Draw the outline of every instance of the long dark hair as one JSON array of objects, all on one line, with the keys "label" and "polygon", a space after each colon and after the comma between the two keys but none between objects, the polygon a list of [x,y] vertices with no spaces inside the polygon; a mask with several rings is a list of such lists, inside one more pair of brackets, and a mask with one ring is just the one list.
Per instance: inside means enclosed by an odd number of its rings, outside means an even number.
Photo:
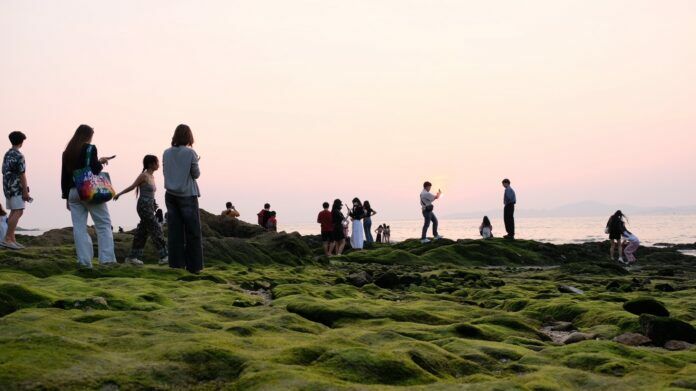
[{"label": "long dark hair", "polygon": [[621,210],[617,210],[612,217],[612,221],[616,221],[615,220],[628,222],[628,218]]},{"label": "long dark hair", "polygon": [[491,223],[487,215],[483,217],[482,226],[485,227],[490,227],[491,225]]},{"label": "long dark hair", "polygon": [[361,207],[363,206],[360,200],[357,197],[352,200],[352,204],[355,206],[357,203],[357,207]]},{"label": "long dark hair", "polygon": [[69,171],[73,171],[78,168],[82,163],[78,161],[84,145],[90,143],[94,134],[93,128],[82,123],[76,130],[72,137],[66,146],[62,156],[62,160],[63,164]]},{"label": "long dark hair", "polygon": [[373,212],[369,201],[367,200],[366,199],[363,203],[363,208],[369,213]]},{"label": "long dark hair", "polygon": [[[157,156],[153,155],[146,155],[143,159],[143,168],[141,172],[141,174],[148,170],[151,165],[159,162],[159,160]],[[136,187],[135,191],[136,197],[139,195],[139,187]]]},{"label": "long dark hair", "polygon": [[332,206],[332,212],[338,211],[340,212],[342,208],[342,201],[339,199],[335,199]]}]

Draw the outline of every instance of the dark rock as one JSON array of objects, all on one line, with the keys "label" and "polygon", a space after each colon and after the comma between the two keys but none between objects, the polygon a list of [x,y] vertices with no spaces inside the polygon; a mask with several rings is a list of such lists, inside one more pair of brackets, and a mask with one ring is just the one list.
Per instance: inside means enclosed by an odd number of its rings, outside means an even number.
[{"label": "dark rock", "polygon": [[347,281],[352,285],[357,287],[361,287],[372,282],[372,276],[364,270],[359,272],[353,273],[347,276]]},{"label": "dark rock", "polygon": [[410,274],[408,275],[404,275],[399,277],[399,284],[406,287],[413,284],[414,285],[419,285],[422,283],[423,279],[421,275],[419,274]]},{"label": "dark rock", "polygon": [[575,332],[565,337],[567,338],[563,339],[562,343],[566,345],[581,342],[587,340],[591,340],[596,338],[597,336],[596,334],[590,333]]},{"label": "dark rock", "polygon": [[669,340],[671,341],[667,341],[664,345],[664,348],[668,350],[675,351],[688,350],[694,347],[694,345],[684,341],[674,340]]},{"label": "dark rock", "polygon": [[389,271],[379,276],[375,280],[375,284],[380,287],[386,289],[393,289],[399,285],[399,277],[395,272]]},{"label": "dark rock", "polygon": [[627,311],[636,315],[649,314],[657,316],[669,316],[669,311],[661,303],[656,300],[651,298],[644,297],[642,298],[637,298],[624,303],[623,308]]},{"label": "dark rock", "polygon": [[575,329],[574,325],[570,322],[566,322],[561,321],[557,322],[553,322],[552,324],[545,326],[545,330],[546,329],[550,331],[570,331],[575,330]]},{"label": "dark rock", "polygon": [[568,293],[581,295],[585,292],[573,286],[561,285],[559,286],[558,287],[558,291],[564,293]]},{"label": "dark rock", "polygon": [[675,289],[671,284],[667,283],[661,283],[655,285],[655,289],[664,292],[673,292],[676,290]]},{"label": "dark rock", "polygon": [[607,284],[605,288],[606,290],[611,291],[619,291],[621,286],[620,282],[616,281],[617,280],[613,280]]},{"label": "dark rock", "polygon": [[660,317],[648,314],[642,314],[639,319],[639,322],[643,333],[652,340],[657,346],[663,346],[667,341],[674,340],[684,341],[690,343],[696,343],[696,328],[690,324],[676,319],[665,317]]},{"label": "dark rock", "polygon": [[613,341],[626,345],[631,346],[642,346],[652,343],[651,339],[641,334],[635,333],[624,333],[614,338]]}]

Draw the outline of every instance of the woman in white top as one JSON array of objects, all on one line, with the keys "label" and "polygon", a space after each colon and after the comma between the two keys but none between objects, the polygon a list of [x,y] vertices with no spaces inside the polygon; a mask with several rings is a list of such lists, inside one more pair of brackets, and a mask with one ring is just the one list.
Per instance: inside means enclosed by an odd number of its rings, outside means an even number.
[{"label": "woman in white top", "polygon": [[488,239],[493,238],[492,228],[493,230],[493,228],[491,223],[488,217],[484,215],[482,223],[479,228],[480,234],[484,239]]},{"label": "woman in white top", "polygon": [[624,242],[628,244],[624,250],[625,262],[619,257],[619,261],[623,262],[629,265],[634,264],[636,261],[635,253],[638,249],[640,245],[640,241],[634,234],[627,230],[625,230],[622,235]]}]

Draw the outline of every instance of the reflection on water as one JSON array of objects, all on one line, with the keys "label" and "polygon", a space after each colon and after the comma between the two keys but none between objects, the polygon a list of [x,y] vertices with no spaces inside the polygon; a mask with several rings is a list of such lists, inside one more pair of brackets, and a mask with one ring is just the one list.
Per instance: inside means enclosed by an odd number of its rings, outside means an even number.
[{"label": "reflection on water", "polygon": [[[603,232],[609,216],[603,217],[536,218],[518,218],[516,222],[516,237],[523,239],[529,239],[553,243],[580,243],[607,240],[607,235]],[[634,216],[630,218],[627,228],[641,239],[642,243],[649,245],[657,243],[696,243],[696,215],[664,215],[660,216]],[[440,219],[439,233],[447,238],[458,239],[479,239],[478,228],[481,219]],[[391,236],[393,241],[401,241],[408,238],[419,238],[422,225],[422,220],[406,220],[404,221],[386,221],[391,227]],[[314,235],[318,234],[318,224],[314,223],[283,225],[281,229],[289,232],[296,231],[301,233]],[[502,219],[492,219],[495,237],[502,237],[505,233]],[[373,218],[373,229],[385,222]]]}]

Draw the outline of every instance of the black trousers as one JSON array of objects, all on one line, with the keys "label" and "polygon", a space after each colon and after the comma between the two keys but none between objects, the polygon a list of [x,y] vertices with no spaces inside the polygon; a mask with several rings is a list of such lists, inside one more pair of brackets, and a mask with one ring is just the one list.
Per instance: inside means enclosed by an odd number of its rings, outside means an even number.
[{"label": "black trousers", "polygon": [[507,204],[504,208],[504,222],[506,231],[509,236],[514,237],[515,235],[515,227],[514,216],[515,204]]},{"label": "black trousers", "polygon": [[197,197],[179,197],[166,193],[165,200],[167,211],[169,263],[170,267],[175,268],[184,268],[190,272],[195,273],[203,269],[202,238],[200,219],[199,206]]}]

